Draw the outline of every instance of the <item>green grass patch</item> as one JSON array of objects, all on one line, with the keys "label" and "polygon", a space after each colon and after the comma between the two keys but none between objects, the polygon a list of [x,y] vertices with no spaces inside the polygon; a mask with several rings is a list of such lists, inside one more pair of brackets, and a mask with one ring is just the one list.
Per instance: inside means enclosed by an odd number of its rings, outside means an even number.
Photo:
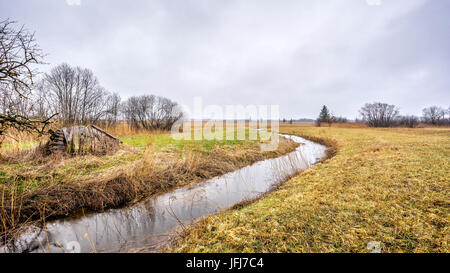
[{"label": "green grass patch", "polygon": [[[255,150],[259,149],[258,144],[260,140],[248,140],[250,131],[246,130],[245,135],[246,140],[208,140],[204,139],[200,140],[192,140],[174,139],[170,133],[162,134],[145,134],[125,136],[120,138],[124,144],[123,148],[114,154],[102,156],[96,156],[88,155],[84,156],[68,157],[61,159],[49,159],[52,161],[43,160],[42,162],[28,161],[17,163],[5,163],[0,166],[0,183],[12,186],[15,182],[19,189],[25,191],[31,190],[37,187],[50,184],[75,182],[84,179],[94,178],[109,171],[141,160],[146,150],[150,149],[154,152],[172,153],[182,158],[185,153],[189,151],[194,151],[202,153],[210,153],[216,148],[224,148],[229,151],[234,151],[244,148],[251,148]],[[28,147],[32,142],[23,143],[22,147]]]},{"label": "green grass patch", "polygon": [[226,131],[224,130],[222,139],[218,139],[213,134],[209,135],[203,134],[201,140],[195,140],[194,134],[191,134],[191,140],[179,139],[174,139],[171,134],[157,134],[153,135],[151,134],[127,136],[119,138],[123,141],[124,144],[143,149],[150,145],[156,148],[164,148],[173,147],[183,151],[189,149],[193,149],[206,152],[211,151],[214,147],[233,146],[237,149],[242,145],[252,144],[257,145],[261,140],[260,134],[267,134],[263,133],[256,134],[256,139],[250,140],[250,134],[249,129],[245,129],[244,140],[238,140],[237,132],[234,132],[234,139],[230,140],[226,140]]},{"label": "green grass patch", "polygon": [[22,141],[24,142],[17,143],[7,142],[3,143],[1,147],[0,148],[0,152],[1,150],[5,151],[24,150],[30,149],[35,147],[40,144],[39,143],[38,141]]}]

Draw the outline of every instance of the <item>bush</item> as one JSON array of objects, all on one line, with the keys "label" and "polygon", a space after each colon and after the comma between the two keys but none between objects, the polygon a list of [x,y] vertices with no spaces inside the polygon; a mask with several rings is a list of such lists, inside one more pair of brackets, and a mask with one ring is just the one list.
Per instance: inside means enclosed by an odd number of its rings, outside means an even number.
[{"label": "bush", "polygon": [[337,123],[348,123],[348,119],[344,117],[333,117],[333,121]]},{"label": "bush", "polygon": [[415,128],[419,125],[420,121],[420,120],[418,117],[414,116],[400,116],[397,120],[397,125],[399,126],[411,128]]},{"label": "bush", "polygon": [[444,125],[446,122],[445,115],[445,111],[443,108],[436,106],[432,106],[427,108],[423,109],[423,122],[428,124],[437,125]]},{"label": "bush", "polygon": [[368,126],[373,127],[391,127],[395,125],[395,122],[398,116],[399,112],[398,108],[394,105],[388,105],[390,104],[376,102],[371,104],[365,104],[365,106],[360,109],[360,113],[364,121]]}]

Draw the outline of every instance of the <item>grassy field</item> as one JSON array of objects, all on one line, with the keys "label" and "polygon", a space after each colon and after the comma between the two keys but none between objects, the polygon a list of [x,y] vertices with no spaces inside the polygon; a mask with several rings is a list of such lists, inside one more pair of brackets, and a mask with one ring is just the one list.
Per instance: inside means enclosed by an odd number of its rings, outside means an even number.
[{"label": "grassy field", "polygon": [[225,150],[230,153],[243,149],[255,151],[259,150],[259,140],[206,140],[198,141],[174,140],[169,133],[140,133],[120,137],[124,144],[119,151],[102,156],[53,157],[43,157],[39,154],[35,155],[32,148],[37,148],[38,141],[7,142],[2,145],[3,156],[0,167],[0,182],[7,186],[17,186],[18,191],[26,191],[56,183],[67,183],[84,181],[127,168],[143,158],[144,154],[160,153],[164,157],[177,157],[181,158],[196,153],[207,155],[216,150]]},{"label": "grassy field", "polygon": [[102,156],[87,155],[83,156],[63,156],[59,155],[43,156],[39,151],[39,146],[31,149],[15,144],[16,150],[12,151],[7,147],[0,152],[0,230],[2,238],[31,220],[40,220],[70,215],[81,210],[101,211],[107,208],[118,207],[133,203],[151,195],[156,194],[192,183],[197,183],[209,178],[229,172],[266,158],[275,157],[294,150],[297,144],[289,140],[282,139],[277,151],[265,152],[260,150],[261,139],[249,140],[206,140],[197,141],[176,140],[168,133],[159,132],[150,134],[141,133],[129,135],[123,134],[120,138],[124,143],[118,151]]},{"label": "grassy field", "polygon": [[449,252],[450,175],[449,171],[450,155],[450,129],[411,129],[321,128],[293,126],[282,126],[281,132],[322,140],[337,149],[336,155],[291,179],[278,190],[260,200],[236,210],[230,210],[204,219],[192,228],[184,232],[184,238],[176,243],[169,251],[176,252],[368,252],[367,244],[372,241],[380,242],[382,252]]}]

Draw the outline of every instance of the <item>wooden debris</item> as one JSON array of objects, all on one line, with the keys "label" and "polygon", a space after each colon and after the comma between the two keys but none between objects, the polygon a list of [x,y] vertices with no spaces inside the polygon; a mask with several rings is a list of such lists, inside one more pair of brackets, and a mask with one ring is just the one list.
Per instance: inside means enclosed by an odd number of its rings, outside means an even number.
[{"label": "wooden debris", "polygon": [[78,154],[104,154],[109,151],[117,150],[121,142],[120,140],[98,127],[93,125],[87,126],[73,126],[69,128],[61,128],[51,134],[47,147],[49,153],[64,153],[73,155]]}]

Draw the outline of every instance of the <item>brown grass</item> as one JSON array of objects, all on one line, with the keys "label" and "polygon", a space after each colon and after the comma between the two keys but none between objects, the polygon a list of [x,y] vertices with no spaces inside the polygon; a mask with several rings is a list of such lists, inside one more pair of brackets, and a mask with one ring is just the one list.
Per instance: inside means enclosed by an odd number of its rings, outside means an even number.
[{"label": "brown grass", "polygon": [[[240,168],[266,158],[275,157],[294,150],[297,144],[287,139],[280,139],[280,144],[277,150],[272,152],[260,152],[258,144],[251,142],[244,142],[238,149],[233,146],[223,145],[215,146],[210,150],[197,150],[195,146],[191,149],[181,151],[174,147],[153,147],[150,143],[140,160],[112,168],[84,178],[78,175],[71,178],[67,175],[65,180],[52,182],[51,177],[45,177],[49,181],[29,190],[19,190],[20,182],[20,177],[3,185],[2,188],[0,218],[0,231],[3,238],[11,238],[23,225],[32,221],[42,221],[75,214],[82,209],[88,211],[99,211],[131,204],[149,196],[192,183],[196,183]],[[47,169],[56,170],[52,165],[63,164],[67,166],[83,166],[87,164],[93,164],[97,157],[88,156],[71,158],[45,158],[47,164],[29,167],[29,171],[21,170],[28,176],[38,176],[42,173],[57,174]],[[36,157],[30,157],[20,159],[36,161]],[[25,176],[21,179],[30,179]]]},{"label": "brown grass", "polygon": [[338,149],[335,156],[323,163],[319,164],[286,182],[280,189],[249,205],[205,218],[195,226],[185,232],[185,238],[169,251],[178,252],[369,252],[368,243],[374,241],[379,242],[382,252],[448,252],[450,243],[449,232],[449,148],[450,131],[446,129],[416,129],[392,128],[394,129],[285,127],[282,132],[295,134],[326,143],[331,139],[336,145]]}]

